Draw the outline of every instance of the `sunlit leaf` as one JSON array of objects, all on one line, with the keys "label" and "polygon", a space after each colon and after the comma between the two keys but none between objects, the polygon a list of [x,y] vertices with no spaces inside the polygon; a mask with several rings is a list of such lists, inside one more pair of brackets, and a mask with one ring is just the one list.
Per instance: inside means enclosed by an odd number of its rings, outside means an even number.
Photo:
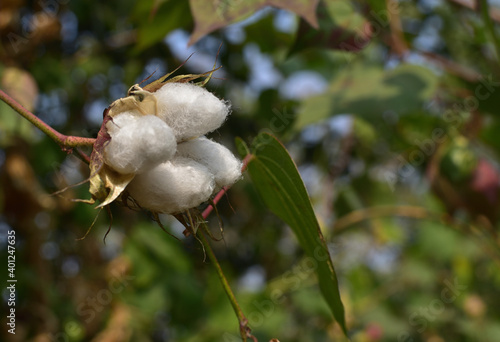
[{"label": "sunlit leaf", "polygon": [[[269,209],[281,219],[290,226],[314,267],[318,278],[319,287],[335,318],[346,334],[347,330],[344,313],[344,308],[340,296],[336,274],[324,239],[322,234],[306,189],[295,164],[285,148],[275,137],[266,133],[262,133],[254,140],[253,149],[253,157],[248,166],[248,170],[257,189]],[[240,152],[244,152],[246,148],[240,139],[238,143]]]},{"label": "sunlit leaf", "polygon": [[[24,70],[13,67],[8,67],[0,71],[0,88],[6,92],[10,96],[30,111],[34,110],[38,95],[38,87],[36,82],[32,75]],[[21,136],[27,140],[33,139],[34,130],[33,126],[27,121],[18,115],[8,106],[4,103],[0,101],[0,132],[4,133],[0,135],[0,145],[7,145],[14,135]]]},{"label": "sunlit leaf", "polygon": [[5,68],[1,75],[0,85],[9,95],[15,99],[27,109],[31,111],[34,109],[38,95],[38,87],[36,82],[32,75],[24,70],[13,67]]},{"label": "sunlit leaf", "polygon": [[225,1],[190,0],[191,10],[195,23],[195,27],[190,40],[190,44],[193,44],[202,37],[218,29],[246,18],[260,9],[267,6],[272,6],[288,10],[295,13],[303,18],[312,26],[317,27],[317,20],[315,11],[319,1],[315,0],[310,1],[306,0],[299,0],[281,1],[277,0]]}]

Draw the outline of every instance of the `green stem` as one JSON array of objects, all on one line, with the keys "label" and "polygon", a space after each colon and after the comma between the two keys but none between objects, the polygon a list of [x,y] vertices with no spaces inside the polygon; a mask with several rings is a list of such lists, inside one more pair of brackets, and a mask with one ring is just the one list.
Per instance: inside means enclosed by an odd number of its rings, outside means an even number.
[{"label": "green stem", "polygon": [[493,21],[491,17],[490,18],[490,13],[488,0],[479,0],[479,7],[483,20],[485,24],[486,28],[490,35],[494,45],[496,51],[497,59],[500,59],[500,40],[496,34],[495,30],[495,26]]},{"label": "green stem", "polygon": [[241,309],[231,288],[214,253],[208,241],[200,228],[196,234],[202,243],[207,254],[216,269],[219,278],[226,293],[237,316],[239,322],[240,328],[240,334],[243,341],[246,342],[249,336],[253,341],[257,341],[255,337],[251,335],[251,331],[248,325],[248,320]]},{"label": "green stem", "polygon": [[18,113],[22,116],[65,149],[71,149],[76,147],[85,146],[92,146],[96,140],[92,138],[79,137],[75,136],[68,136],[60,133],[44,122],[35,115],[29,111],[7,94],[0,89],[0,100],[4,101],[7,104]]}]

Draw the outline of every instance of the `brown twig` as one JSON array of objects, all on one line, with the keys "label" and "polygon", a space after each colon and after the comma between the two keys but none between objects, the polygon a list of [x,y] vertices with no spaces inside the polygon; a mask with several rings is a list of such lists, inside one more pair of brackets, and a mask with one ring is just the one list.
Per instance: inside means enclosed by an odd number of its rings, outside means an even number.
[{"label": "brown twig", "polygon": [[450,60],[440,55],[430,52],[426,52],[424,51],[419,53],[426,58],[440,67],[444,69],[451,74],[455,75],[469,82],[478,82],[482,78],[481,74],[474,70],[458,63],[452,60]]},{"label": "brown twig", "polygon": [[[391,31],[391,48],[397,55],[401,57],[405,55],[409,49],[407,44],[404,38],[402,25],[401,20],[399,15],[399,11],[389,11],[389,23]],[[398,7],[394,5],[395,0],[386,0],[386,7],[389,9]]]},{"label": "brown twig", "polygon": [[423,219],[428,218],[430,215],[429,211],[425,208],[413,206],[383,206],[381,207],[374,207],[357,210],[350,213],[338,219],[335,223],[333,229],[334,233],[338,233],[355,224],[367,220],[384,217],[392,216],[409,217],[407,218]]}]

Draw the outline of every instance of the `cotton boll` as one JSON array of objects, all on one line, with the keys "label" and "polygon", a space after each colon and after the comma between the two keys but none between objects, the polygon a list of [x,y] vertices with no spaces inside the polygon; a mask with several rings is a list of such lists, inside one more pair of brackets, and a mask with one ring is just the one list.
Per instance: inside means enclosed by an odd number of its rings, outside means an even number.
[{"label": "cotton boll", "polygon": [[159,118],[153,115],[139,116],[135,116],[128,113],[124,113],[114,117],[112,121],[108,122],[106,126],[111,137],[111,139],[104,149],[104,154],[106,163],[119,173],[126,174],[143,172],[155,166],[172,158],[176,151],[176,141],[173,130],[163,121]]},{"label": "cotton boll", "polygon": [[204,88],[188,83],[168,83],[154,93],[157,99],[157,115],[167,123],[174,131],[178,142],[203,135],[212,131],[220,127],[229,113],[230,106],[226,102],[222,101]]},{"label": "cotton boll", "polygon": [[190,158],[206,166],[211,173],[214,174],[217,190],[225,186],[229,186],[235,183],[241,176],[241,172],[242,162],[235,157],[227,148],[205,137],[200,137],[179,144],[177,147],[177,155]]},{"label": "cotton boll", "polygon": [[129,111],[125,112],[123,112],[113,117],[112,120],[108,121],[106,125],[107,131],[110,135],[119,131],[122,127],[136,124],[136,121],[139,116],[133,112]]},{"label": "cotton boll", "polygon": [[171,160],[161,164],[152,169],[147,172],[137,175],[127,188],[129,193],[141,207],[152,211],[169,214],[176,213],[195,207],[208,200],[213,192],[215,185],[213,176],[206,167],[191,159],[176,156]]}]

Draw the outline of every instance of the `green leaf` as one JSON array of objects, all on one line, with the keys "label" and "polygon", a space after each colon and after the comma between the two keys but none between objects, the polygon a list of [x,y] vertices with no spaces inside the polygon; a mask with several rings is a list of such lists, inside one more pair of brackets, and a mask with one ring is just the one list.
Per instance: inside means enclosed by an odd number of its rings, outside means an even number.
[{"label": "green leaf", "polygon": [[356,52],[367,46],[371,38],[371,29],[369,24],[355,9],[353,3],[347,0],[337,0],[335,1],[324,1],[319,4],[317,8],[317,12],[319,27],[315,28],[311,27],[307,22],[301,19],[294,44],[289,53],[290,55],[308,48],[323,48]]},{"label": "green leaf", "polygon": [[176,29],[190,26],[191,20],[187,1],[173,0],[158,1],[156,0],[150,0],[137,2],[134,12],[134,19],[138,24],[137,43],[133,51],[137,54],[158,42],[162,41],[168,33]]},{"label": "green leaf", "polygon": [[195,27],[190,40],[189,44],[193,44],[202,37],[218,29],[244,19],[264,7],[269,6],[273,6],[291,11],[304,18],[312,26],[317,27],[317,20],[315,12],[319,0],[291,0],[287,1],[273,0],[252,0],[248,1],[238,0],[214,1],[198,0],[190,0],[191,10],[195,23]]},{"label": "green leaf", "polygon": [[[253,157],[248,165],[248,170],[259,193],[270,210],[291,227],[316,272],[320,289],[336,320],[347,335],[347,330],[345,322],[344,309],[340,296],[336,274],[325,242],[305,187],[296,166],[284,146],[273,136],[267,133],[263,133],[258,135],[253,144]],[[241,140],[237,140],[239,153],[244,152],[248,149]]]},{"label": "green leaf", "polygon": [[354,63],[337,74],[332,81],[327,91],[323,94],[309,98],[302,102],[298,112],[294,128],[299,129],[337,114],[349,114],[360,115],[368,119],[380,119],[384,113],[401,115],[421,109],[424,103],[434,95],[438,84],[438,77],[427,68],[410,64],[403,64],[391,70],[385,70],[379,66]]},{"label": "green leaf", "polygon": [[487,144],[496,152],[497,156],[500,156],[500,139],[498,139],[500,132],[500,120],[497,118],[491,118],[489,124],[484,126],[480,135],[481,139]]},{"label": "green leaf", "polygon": [[[368,0],[366,1],[371,10],[372,10],[369,14],[373,16],[373,14],[375,14],[379,17],[383,17],[385,20],[385,18],[388,14],[387,2],[384,0]],[[383,23],[379,23],[379,25],[381,24]],[[381,21],[380,18],[379,21]]]}]

